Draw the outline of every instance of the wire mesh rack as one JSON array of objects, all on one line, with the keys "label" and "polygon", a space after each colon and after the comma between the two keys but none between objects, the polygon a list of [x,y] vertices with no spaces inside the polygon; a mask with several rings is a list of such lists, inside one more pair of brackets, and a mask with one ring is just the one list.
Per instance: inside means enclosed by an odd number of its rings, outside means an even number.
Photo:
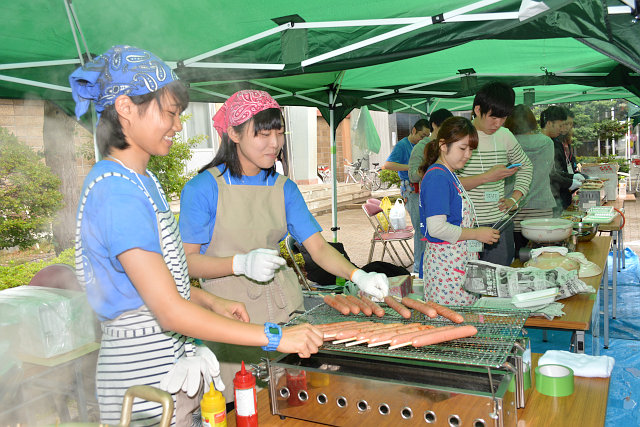
[{"label": "wire mesh rack", "polygon": [[[516,339],[521,336],[524,324],[529,314],[529,310],[514,310],[467,307],[449,307],[464,316],[464,324],[474,325],[479,330],[475,336],[446,342],[439,344],[416,348],[410,346],[389,350],[389,346],[369,347],[365,343],[348,347],[344,344],[334,344],[326,341],[319,351],[343,352],[366,356],[377,356],[459,364],[484,367],[499,368],[503,366],[512,352]],[[361,313],[357,315],[343,315],[326,305],[321,304],[293,319],[289,325],[304,323],[321,324],[353,320],[358,321],[372,321],[380,323],[412,323],[417,322],[438,327],[455,324],[442,316],[432,319],[412,309],[412,318],[406,319],[384,304],[379,304],[386,310],[383,318],[368,317]]]}]

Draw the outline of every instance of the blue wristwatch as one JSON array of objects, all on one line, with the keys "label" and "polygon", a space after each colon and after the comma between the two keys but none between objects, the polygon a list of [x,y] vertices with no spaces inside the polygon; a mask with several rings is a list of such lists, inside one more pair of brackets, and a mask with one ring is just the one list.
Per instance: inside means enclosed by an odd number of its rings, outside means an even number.
[{"label": "blue wristwatch", "polygon": [[270,322],[266,322],[264,326],[264,332],[268,339],[268,345],[260,347],[266,351],[275,351],[279,345],[282,337],[282,330],[281,326]]}]

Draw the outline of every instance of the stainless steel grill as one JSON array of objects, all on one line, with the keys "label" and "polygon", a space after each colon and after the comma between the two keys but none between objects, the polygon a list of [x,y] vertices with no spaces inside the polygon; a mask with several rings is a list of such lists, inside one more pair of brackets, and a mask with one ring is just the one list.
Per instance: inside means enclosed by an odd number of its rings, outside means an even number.
[{"label": "stainless steel grill", "polygon": [[[472,337],[419,348],[407,347],[391,350],[387,346],[369,347],[365,344],[347,347],[343,344],[332,344],[326,341],[320,352],[337,352],[350,353],[363,356],[379,356],[459,364],[495,368],[501,368],[512,353],[516,339],[520,336],[525,322],[529,314],[528,310],[503,310],[468,307],[450,307],[464,316],[466,324],[470,324],[478,328],[478,334]],[[308,323],[319,324],[350,320],[389,323],[399,322],[406,323],[418,322],[436,327],[452,325],[451,321],[440,316],[433,320],[414,310],[410,319],[405,319],[386,305],[381,304],[386,313],[383,318],[369,317],[362,314],[344,316],[325,304],[321,304],[292,320],[290,324]]]}]

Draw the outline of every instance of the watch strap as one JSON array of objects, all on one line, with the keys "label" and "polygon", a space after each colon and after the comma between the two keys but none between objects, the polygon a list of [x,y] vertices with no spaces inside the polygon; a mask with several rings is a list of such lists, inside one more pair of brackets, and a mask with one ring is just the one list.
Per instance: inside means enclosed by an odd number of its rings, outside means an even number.
[{"label": "watch strap", "polygon": [[[264,330],[265,334],[268,339],[268,345],[260,347],[265,351],[275,351],[279,345],[282,337],[282,330],[281,326],[270,322],[266,322],[264,326]],[[273,332],[274,329],[278,332]]]}]

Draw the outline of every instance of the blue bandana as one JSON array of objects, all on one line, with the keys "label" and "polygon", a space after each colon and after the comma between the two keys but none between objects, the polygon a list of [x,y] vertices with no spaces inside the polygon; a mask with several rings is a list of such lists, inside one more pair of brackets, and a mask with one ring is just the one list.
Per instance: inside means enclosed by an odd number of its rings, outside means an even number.
[{"label": "blue bandana", "polygon": [[148,94],[156,91],[169,83],[178,79],[171,69],[161,60],[153,54],[145,50],[129,46],[114,46],[105,53],[75,70],[69,77],[73,98],[76,103],[75,112],[78,119],[89,110],[90,101],[94,101],[98,118],[107,106],[114,104],[117,97],[121,95],[131,96]]}]

